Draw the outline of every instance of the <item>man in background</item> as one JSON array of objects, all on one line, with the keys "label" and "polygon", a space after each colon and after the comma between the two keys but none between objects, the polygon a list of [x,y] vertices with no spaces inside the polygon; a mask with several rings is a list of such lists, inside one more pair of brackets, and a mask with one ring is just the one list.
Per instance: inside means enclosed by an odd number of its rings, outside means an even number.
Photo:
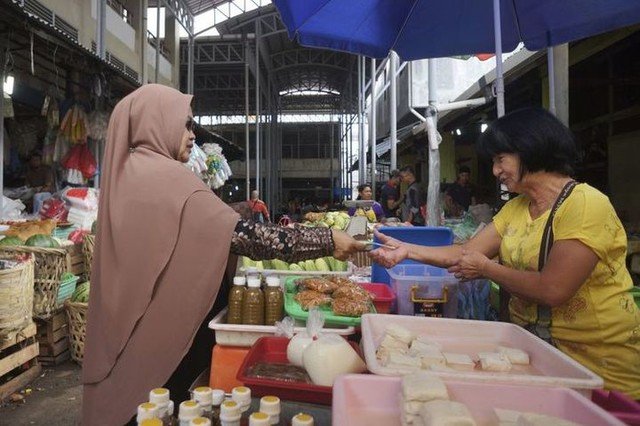
[{"label": "man in background", "polygon": [[251,208],[253,215],[253,220],[261,223],[270,222],[270,217],[269,213],[268,208],[265,202],[259,199],[259,193],[256,189],[251,192],[250,201],[249,199],[248,203]]},{"label": "man in background", "polygon": [[35,214],[38,213],[43,202],[50,197],[53,190],[53,172],[50,166],[42,163],[42,155],[36,151],[31,156],[29,160],[28,167],[26,172],[25,181],[26,186],[32,188],[35,192],[33,199],[33,208],[32,212]]},{"label": "man in background", "polygon": [[424,204],[422,195],[412,167],[407,165],[400,170],[401,179],[408,187],[405,196],[404,202],[402,206],[402,220],[416,226],[421,226],[425,225],[425,217],[423,216],[421,207]]},{"label": "man in background", "polygon": [[470,182],[470,169],[466,166],[461,166],[458,171],[456,182],[450,185],[445,194],[445,205],[448,215],[448,216],[459,217],[466,211],[468,211],[469,206],[476,204],[475,192],[473,187]]},{"label": "man in background", "polygon": [[397,217],[397,211],[404,201],[400,196],[400,188],[401,176],[399,170],[392,170],[390,173],[390,178],[385,184],[382,189],[380,199],[380,203],[382,206],[386,218]]}]

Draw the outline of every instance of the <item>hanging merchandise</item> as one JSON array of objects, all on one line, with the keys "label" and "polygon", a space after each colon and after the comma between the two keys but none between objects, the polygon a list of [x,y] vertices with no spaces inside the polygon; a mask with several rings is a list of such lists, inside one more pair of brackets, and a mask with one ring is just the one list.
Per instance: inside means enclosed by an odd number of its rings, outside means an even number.
[{"label": "hanging merchandise", "polygon": [[67,170],[67,174],[66,178],[67,182],[74,184],[84,184],[86,179],[89,179],[94,176],[97,170],[97,164],[95,159],[86,144],[73,146],[60,164]]},{"label": "hanging merchandise", "polygon": [[83,108],[78,104],[76,104],[68,110],[61,123],[59,132],[66,137],[71,145],[86,144],[87,140],[87,116]]},{"label": "hanging merchandise", "polygon": [[108,124],[109,123],[110,113],[105,111],[93,110],[87,117],[87,136],[95,140],[106,140]]},{"label": "hanging merchandise", "polygon": [[225,157],[222,153],[222,149],[218,144],[212,143],[204,143],[201,148],[194,144],[187,166],[193,171],[209,186],[214,189],[222,187],[232,174],[231,170]]}]

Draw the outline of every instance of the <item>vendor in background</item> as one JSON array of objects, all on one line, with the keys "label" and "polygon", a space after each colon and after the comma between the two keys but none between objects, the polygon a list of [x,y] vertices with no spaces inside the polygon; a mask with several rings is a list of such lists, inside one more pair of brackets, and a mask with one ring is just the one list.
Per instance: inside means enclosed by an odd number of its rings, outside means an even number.
[{"label": "vendor in background", "polygon": [[50,166],[43,164],[41,153],[36,151],[30,157],[25,178],[25,185],[34,189],[35,193],[33,199],[33,212],[35,215],[39,211],[43,201],[51,197],[54,188],[53,183],[53,172]]},{"label": "vendor in background", "polygon": [[194,142],[191,96],[162,85],[146,84],[115,105],[109,124],[101,186],[99,213],[91,281],[91,301],[89,307],[82,376],[83,388],[82,425],[122,425],[132,420],[138,404],[147,401],[150,389],[165,385],[177,403],[189,398],[188,387],[210,363],[213,336],[207,325],[214,314],[223,308],[226,296],[217,297],[222,286],[235,272],[235,259],[230,253],[258,259],[279,259],[290,262],[329,256],[344,259],[365,246],[343,232],[322,228],[289,228],[240,220],[237,213],[224,203],[193,173],[184,166]]},{"label": "vendor in background", "polygon": [[262,223],[267,222],[271,222],[268,208],[265,202],[259,199],[259,191],[253,190],[250,195],[250,200],[247,201],[252,210],[253,214],[253,220]]},{"label": "vendor in background", "polygon": [[[379,222],[386,217],[383,208],[381,204],[375,201],[373,201],[372,207],[364,207],[356,209],[354,206],[347,211],[350,216],[358,215],[360,209],[371,222]],[[373,200],[372,192],[372,188],[370,184],[362,184],[357,187],[358,195],[357,200],[369,201]],[[370,211],[375,215],[375,221],[371,214]]]},{"label": "vendor in background", "polygon": [[[388,268],[407,258],[448,269],[461,279],[468,280],[484,277],[497,283],[512,295],[509,306],[512,321],[548,341],[604,379],[606,389],[622,391],[635,399],[640,399],[640,313],[630,293],[632,282],[625,261],[627,243],[625,231],[612,205],[606,196],[587,184],[576,184],[571,178],[577,149],[570,131],[550,113],[536,107],[514,112],[499,119],[491,125],[479,140],[479,153],[493,159],[493,173],[510,191],[521,195],[507,203],[488,226],[466,244],[438,248],[405,244],[378,233],[381,243],[396,246],[395,250],[379,249],[371,253],[372,259]],[[543,244],[543,235],[547,235],[550,244]],[[499,264],[490,260],[497,256],[501,257]],[[551,211],[556,212],[549,222]]]},{"label": "vendor in background", "polygon": [[390,177],[383,187],[381,192],[380,201],[386,218],[398,217],[397,211],[402,204],[404,199],[400,197],[400,188],[401,178],[400,171],[396,170],[392,170],[390,173]]},{"label": "vendor in background", "polygon": [[466,166],[461,166],[458,171],[457,180],[449,186],[445,193],[445,207],[448,213],[448,216],[458,217],[468,210],[470,205],[476,205],[476,199],[474,189],[470,181],[471,170]]},{"label": "vendor in background", "polygon": [[404,204],[402,205],[401,220],[416,226],[421,226],[425,225],[425,218],[423,214],[424,208],[423,210],[424,204],[421,190],[417,181],[412,166],[405,166],[400,171],[401,179],[408,187],[404,195]]}]

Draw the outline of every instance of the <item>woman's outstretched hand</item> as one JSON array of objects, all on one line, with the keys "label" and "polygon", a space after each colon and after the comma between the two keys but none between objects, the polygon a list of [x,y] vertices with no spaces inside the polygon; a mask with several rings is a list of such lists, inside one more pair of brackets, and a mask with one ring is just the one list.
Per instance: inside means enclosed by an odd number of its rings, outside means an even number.
[{"label": "woman's outstretched hand", "polygon": [[359,251],[363,251],[367,248],[365,244],[356,240],[344,231],[332,230],[332,235],[334,243],[334,248],[333,257],[339,260],[347,260],[352,255]]},{"label": "woman's outstretched hand", "polygon": [[409,253],[407,245],[397,240],[380,233],[377,229],[373,231],[379,242],[389,247],[382,247],[372,251],[369,254],[373,261],[389,269],[409,257]]}]

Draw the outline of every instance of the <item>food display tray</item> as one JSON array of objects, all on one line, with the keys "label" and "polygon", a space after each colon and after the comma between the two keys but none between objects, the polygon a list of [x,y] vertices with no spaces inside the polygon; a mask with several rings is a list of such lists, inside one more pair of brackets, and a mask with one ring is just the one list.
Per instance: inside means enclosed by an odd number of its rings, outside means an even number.
[{"label": "food display tray", "polygon": [[536,386],[564,387],[576,389],[590,395],[592,389],[603,388],[603,379],[557,349],[520,327],[511,323],[392,315],[371,315],[367,314],[362,317],[362,344],[368,370],[375,374],[388,376],[405,374],[416,370],[382,366],[376,356],[376,351],[384,336],[386,325],[396,324],[442,345],[444,352],[463,353],[475,358],[478,352],[492,352],[499,345],[521,349],[529,354],[531,363],[527,366],[514,365],[513,369],[506,373],[487,372],[482,370],[446,372],[433,372],[437,375],[444,378],[486,383],[501,383]]},{"label": "food display tray", "polygon": [[[257,378],[248,376],[249,369],[259,362],[276,363],[288,363],[286,352],[289,339],[284,337],[263,337],[257,340],[247,355],[237,374],[237,379],[251,389],[253,396],[275,395],[284,400],[314,403],[324,405],[331,405],[333,388],[329,386],[322,386],[299,382],[289,382],[270,379]],[[353,342],[349,342],[356,351],[360,354],[359,346]]]},{"label": "food display tray", "polygon": [[[444,379],[451,400],[457,401],[465,404],[478,426],[486,426],[499,424],[493,409],[499,409],[539,413],[569,420],[585,426],[599,426],[603,425],[620,426],[624,424],[588,399],[571,389],[556,387],[539,387],[524,385],[467,382],[450,379]],[[370,426],[374,425],[401,426],[400,408],[401,378],[370,375],[345,375],[339,377],[334,384],[333,392],[332,419],[333,426]]]},{"label": "food display tray", "polygon": [[[278,332],[276,326],[258,325],[230,324],[226,324],[226,317],[228,308],[225,308],[209,322],[209,328],[213,330],[215,335],[216,344],[225,346],[248,347],[252,346],[260,337],[273,336]],[[339,327],[324,327],[322,333],[333,333],[344,336],[348,336],[355,333],[355,328],[351,326]],[[294,327],[294,332],[298,333],[306,331],[304,325]]]},{"label": "food display tray", "polygon": [[[297,286],[295,282],[301,276],[295,276],[289,277],[285,280],[285,311],[288,315],[297,320],[306,321],[309,315],[309,312],[304,310],[298,302],[294,298],[297,292]],[[330,306],[319,307],[325,318],[325,325],[334,325],[351,326],[358,327],[361,323],[361,317],[352,317],[336,315],[333,312]],[[370,303],[370,313],[374,314],[377,313],[374,303]],[[322,276],[316,273],[315,276]]]}]

